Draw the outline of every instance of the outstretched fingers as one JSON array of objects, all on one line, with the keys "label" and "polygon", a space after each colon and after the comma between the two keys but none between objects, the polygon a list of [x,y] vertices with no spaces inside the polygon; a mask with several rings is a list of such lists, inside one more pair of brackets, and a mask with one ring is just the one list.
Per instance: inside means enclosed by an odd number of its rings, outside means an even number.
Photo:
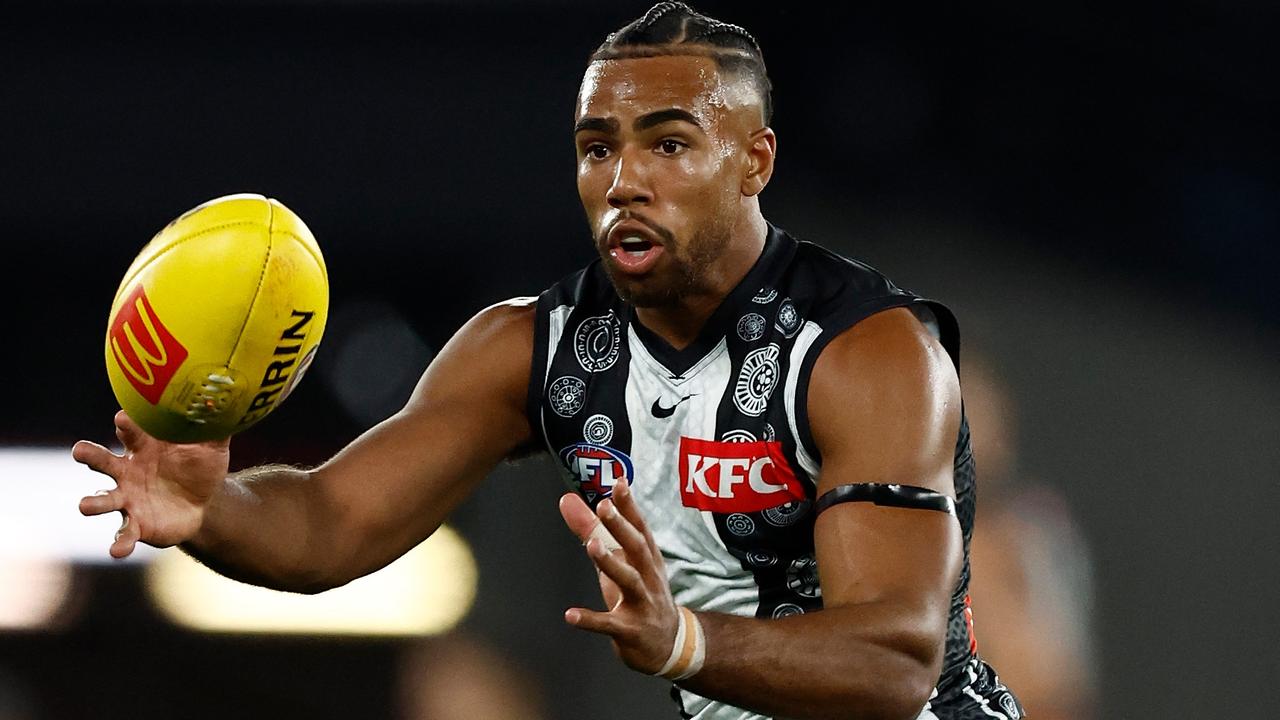
[{"label": "outstretched fingers", "polygon": [[634,525],[631,521],[620,512],[615,500],[607,499],[597,505],[597,515],[607,531],[614,537],[633,565],[640,568],[646,568],[653,564],[654,556],[645,537]]},{"label": "outstretched fingers", "polygon": [[114,417],[114,422],[117,436],[128,452],[136,451],[148,436],[127,414],[124,410],[120,410]]},{"label": "outstretched fingers", "polygon": [[[594,513],[576,493],[566,493],[560,500],[559,508],[566,524],[580,540],[601,575],[601,590],[607,604],[613,609],[625,598],[636,600],[643,598],[647,592],[644,576],[639,569],[646,565],[629,559],[635,549],[646,552],[643,539],[617,512],[608,500],[603,501]],[[624,539],[618,533],[630,533]]]},{"label": "outstretched fingers", "polygon": [[117,532],[113,543],[110,547],[109,552],[112,557],[117,559],[126,557],[132,553],[142,534],[138,523],[133,521],[127,511],[123,516],[123,524]]},{"label": "outstretched fingers", "polygon": [[625,627],[616,615],[610,612],[595,611],[584,608],[570,608],[565,613],[565,621],[578,628],[605,635],[617,636],[625,632]]},{"label": "outstretched fingers", "polygon": [[87,466],[94,471],[107,475],[117,480],[124,469],[124,457],[115,454],[106,448],[96,443],[81,440],[72,447],[72,456],[74,460]]},{"label": "outstretched fingers", "polygon": [[655,561],[661,557],[660,551],[635,500],[630,486],[624,482],[616,486],[612,496],[620,513],[642,537]]},{"label": "outstretched fingers", "polygon": [[580,497],[571,493],[562,498],[560,508],[567,524],[584,542],[588,554],[597,568],[608,608],[602,612],[574,606],[565,612],[565,621],[572,626],[595,633],[611,636],[616,650],[629,667],[652,674],[670,653],[673,639],[678,636],[681,616],[667,586],[662,556],[644,522],[639,508],[625,483],[618,483],[613,490],[613,497],[602,500],[593,512]]},{"label": "outstretched fingers", "polygon": [[[102,446],[88,441],[79,441],[72,448],[72,458],[99,473],[107,475],[118,481],[124,467],[124,459]],[[123,509],[124,503],[123,493],[118,489],[100,491],[93,495],[82,498],[79,504],[79,511],[86,516],[95,516]]]},{"label": "outstretched fingers", "polygon": [[123,495],[120,491],[111,491],[103,490],[93,495],[82,498],[79,504],[79,511],[86,516],[94,516],[125,509]]},{"label": "outstretched fingers", "polygon": [[594,528],[599,521],[580,496],[575,493],[565,493],[559,500],[559,509],[566,524],[584,545],[589,539]]},{"label": "outstretched fingers", "polygon": [[[610,551],[600,539],[596,538],[589,541],[586,546],[587,552],[601,573],[611,580],[621,593],[621,597],[616,599],[611,609],[623,598],[634,600],[642,600],[647,594],[647,588],[640,572],[628,562],[624,554]],[[610,601],[606,596],[606,602]]]}]

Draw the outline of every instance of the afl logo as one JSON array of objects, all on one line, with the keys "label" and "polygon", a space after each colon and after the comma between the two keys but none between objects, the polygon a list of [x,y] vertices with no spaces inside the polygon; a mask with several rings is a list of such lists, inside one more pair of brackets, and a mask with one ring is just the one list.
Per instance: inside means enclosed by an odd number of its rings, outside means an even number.
[{"label": "afl logo", "polygon": [[801,557],[793,561],[787,571],[787,587],[800,596],[811,598],[820,597],[821,593],[819,582],[817,565],[814,557]]},{"label": "afl logo", "polygon": [[752,299],[752,302],[759,304],[767,304],[773,301],[777,296],[777,292],[774,288],[761,288]]},{"label": "afl logo", "polygon": [[750,313],[743,316],[737,324],[737,332],[739,336],[743,341],[750,342],[762,338],[765,332],[766,322],[764,317],[756,313]]},{"label": "afl logo", "polygon": [[564,447],[559,454],[560,460],[574,482],[589,502],[611,495],[614,487],[619,482],[631,482],[634,478],[634,468],[631,458],[625,453],[610,447],[584,442]]},{"label": "afl logo", "polygon": [[771,553],[759,551],[751,551],[746,553],[746,558],[748,562],[757,567],[767,567],[776,564],[777,558]]},{"label": "afl logo", "polygon": [[772,343],[765,347],[755,350],[748,354],[744,361],[738,377],[734,391],[734,403],[740,411],[749,416],[759,416],[764,412],[771,394],[777,385],[780,368],[778,361],[779,349],[778,345]]},{"label": "afl logo", "polygon": [[800,316],[790,298],[786,298],[780,305],[777,317],[777,325],[779,330],[788,338],[792,337],[798,330],[801,324]]},{"label": "afl logo", "polygon": [[580,379],[572,376],[562,376],[552,383],[547,393],[549,402],[554,412],[561,417],[568,418],[576,414],[582,409],[585,399],[586,384]]},{"label": "afl logo", "polygon": [[613,366],[618,358],[621,340],[620,323],[612,311],[605,315],[588,317],[579,324],[574,337],[574,347],[576,358],[583,369],[591,373],[604,371]]},{"label": "afl logo", "polygon": [[798,501],[794,500],[781,505],[763,510],[762,514],[766,522],[776,527],[789,527],[806,515],[809,508],[809,502],[805,500]]},{"label": "afl logo", "polygon": [[757,441],[755,436],[747,430],[739,429],[731,429],[722,434],[721,440],[724,442],[737,443],[748,443]]},{"label": "afl logo", "polygon": [[613,439],[614,425],[610,418],[602,414],[594,414],[584,424],[583,433],[587,442],[598,445],[606,445]]}]

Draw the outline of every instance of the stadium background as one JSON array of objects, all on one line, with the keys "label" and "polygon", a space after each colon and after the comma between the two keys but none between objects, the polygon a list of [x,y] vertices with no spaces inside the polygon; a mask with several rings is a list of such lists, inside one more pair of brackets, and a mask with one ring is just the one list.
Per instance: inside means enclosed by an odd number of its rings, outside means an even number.
[{"label": "stadium background", "polygon": [[[1280,327],[1275,318],[1280,199],[1277,87],[1266,47],[1278,16],[1272,3],[1204,1],[1169,8],[1088,9],[1075,3],[996,3],[928,8],[877,2],[838,12],[803,4],[698,3],[700,9],[746,26],[760,39],[776,88],[779,166],[762,204],[774,223],[872,263],[906,286],[949,302],[960,317],[969,351],[984,356],[1018,408],[1018,471],[1060,500],[1090,555],[1085,627],[1096,660],[1097,718],[1268,716],[1279,665],[1275,511],[1280,470]],[[401,402],[428,356],[477,308],[513,295],[533,294],[592,257],[573,183],[570,117],[584,59],[606,33],[645,10],[646,3],[480,2],[47,3],[12,12],[0,27],[0,197],[5,301],[0,451],[110,439],[111,396],[100,359],[106,312],[119,277],[138,248],[172,216],[210,197],[248,190],[279,197],[306,219],[326,250],[332,285],[332,325],[311,374],[279,412],[234,443],[233,464],[320,461]],[[174,627],[146,600],[139,565],[76,562],[71,596],[52,627],[0,630],[0,717],[29,718],[392,717],[408,647],[430,659],[434,640],[208,635]],[[501,468],[453,518],[479,565],[478,599],[458,631],[502,656],[550,718],[672,718],[663,683],[626,672],[601,639],[569,630],[559,618],[564,607],[594,600],[593,575],[553,509],[560,485],[547,460]],[[23,495],[52,481],[0,465],[4,525],[30,522]],[[79,488],[68,488],[62,512],[39,523],[74,525]],[[38,543],[5,542],[0,563],[42,554]],[[977,609],[978,634],[999,624]]]}]

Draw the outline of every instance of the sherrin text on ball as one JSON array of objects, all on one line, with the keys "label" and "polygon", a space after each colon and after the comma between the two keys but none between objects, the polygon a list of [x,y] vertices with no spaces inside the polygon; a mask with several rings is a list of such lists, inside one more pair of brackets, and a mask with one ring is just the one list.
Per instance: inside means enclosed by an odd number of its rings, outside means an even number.
[{"label": "sherrin text on ball", "polygon": [[317,242],[303,221],[279,201],[254,194],[236,194],[210,200],[173,220],[145,246],[124,275],[112,305],[105,344],[105,358],[111,386],[122,408],[149,434],[171,442],[194,442],[228,437],[263,419],[291,393],[313,358],[327,322],[328,284],[326,267]]}]

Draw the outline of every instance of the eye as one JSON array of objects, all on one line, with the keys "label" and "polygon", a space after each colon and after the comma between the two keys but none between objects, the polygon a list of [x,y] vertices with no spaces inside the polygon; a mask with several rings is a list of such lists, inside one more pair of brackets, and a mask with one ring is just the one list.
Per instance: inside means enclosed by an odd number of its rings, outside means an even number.
[{"label": "eye", "polygon": [[584,148],[584,154],[588,157],[595,160],[603,160],[609,156],[609,148],[603,144],[597,143],[592,143]]},{"label": "eye", "polygon": [[656,149],[660,154],[669,155],[675,155],[682,151],[688,147],[685,143],[679,141],[671,138],[667,138],[659,141]]}]

